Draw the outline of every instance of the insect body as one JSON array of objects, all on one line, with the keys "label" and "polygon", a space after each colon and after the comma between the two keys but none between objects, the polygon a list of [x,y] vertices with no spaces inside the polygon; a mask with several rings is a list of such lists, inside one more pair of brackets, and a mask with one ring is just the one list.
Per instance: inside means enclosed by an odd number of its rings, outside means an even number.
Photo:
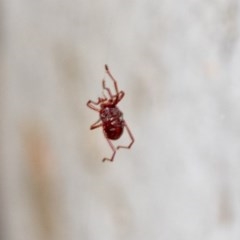
[{"label": "insect body", "polygon": [[100,110],[100,117],[103,124],[103,130],[107,138],[112,140],[116,140],[120,138],[123,132],[124,124],[123,115],[121,111],[116,106],[112,106],[110,107],[105,107]]},{"label": "insect body", "polygon": [[[106,87],[105,80],[102,81],[103,90],[104,90],[108,93],[109,97],[106,97],[104,93],[103,94],[104,97],[102,98],[99,97],[97,102],[90,100],[87,102],[87,106],[92,109],[98,112],[100,116],[98,121],[91,125],[90,129],[92,130],[102,126],[104,135],[110,146],[113,151],[111,158],[104,158],[103,161],[108,160],[113,162],[116,152],[116,150],[120,148],[125,148],[129,149],[134,142],[134,138],[128,126],[123,118],[123,114],[116,105],[121,101],[124,96],[124,92],[118,90],[118,86],[116,81],[110,72],[108,67],[109,66],[105,65],[106,72],[114,84],[115,92],[117,93],[113,94],[109,88]],[[119,146],[115,147],[111,141],[112,140],[116,140],[120,138],[123,132],[124,128],[126,128],[131,140],[130,144],[126,146]]]}]

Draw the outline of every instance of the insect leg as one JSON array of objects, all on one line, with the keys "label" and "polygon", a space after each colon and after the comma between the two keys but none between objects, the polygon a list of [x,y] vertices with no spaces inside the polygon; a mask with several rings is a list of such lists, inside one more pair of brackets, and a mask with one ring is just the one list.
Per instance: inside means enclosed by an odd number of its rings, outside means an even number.
[{"label": "insect leg", "polygon": [[122,91],[120,91],[118,95],[118,99],[117,97],[118,101],[119,102],[124,96],[126,94]]},{"label": "insect leg", "polygon": [[113,151],[113,153],[111,157],[112,158],[105,158],[102,160],[103,162],[107,160],[109,161],[113,161],[116,153],[116,150],[112,143],[106,136],[105,134],[105,137],[108,143]]},{"label": "insect leg", "polygon": [[130,149],[133,144],[135,140],[132,133],[131,132],[127,124],[125,123],[127,122],[124,122],[124,126],[125,126],[128,133],[130,137],[131,141],[129,145],[125,146],[120,146],[122,145],[118,146],[117,145],[117,149],[122,148]]},{"label": "insect leg", "polygon": [[90,127],[90,130],[92,130],[102,126],[102,123],[99,124],[99,123],[101,120],[102,119],[98,119],[97,122],[93,123]]},{"label": "insect leg", "polygon": [[92,105],[100,105],[98,104],[102,102],[102,99],[98,98],[98,102],[93,102],[95,101],[90,100],[87,102],[87,106],[92,109],[99,112],[101,110],[96,107]]},{"label": "insect leg", "polygon": [[109,66],[105,64],[105,68],[106,72],[112,81],[113,81],[116,92],[117,95],[119,92],[117,82],[113,76],[112,75],[108,67]]},{"label": "insect leg", "polygon": [[102,82],[103,89],[107,91],[111,99],[112,98],[114,97],[110,89],[106,87],[106,84],[104,79]]}]

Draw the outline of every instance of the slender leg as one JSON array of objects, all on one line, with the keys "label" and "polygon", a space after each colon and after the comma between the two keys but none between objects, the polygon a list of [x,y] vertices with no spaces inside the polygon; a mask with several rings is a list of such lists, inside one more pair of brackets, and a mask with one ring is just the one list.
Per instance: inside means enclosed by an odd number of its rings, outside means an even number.
[{"label": "slender leg", "polygon": [[[104,82],[104,86],[103,84],[104,91],[105,89],[108,93],[110,97],[113,101],[115,104],[116,104],[121,101],[125,94],[123,91],[120,91],[117,95],[113,95],[110,89],[105,86],[105,80]],[[103,91],[103,95],[106,99],[106,97],[104,93]]]},{"label": "slender leg", "polygon": [[116,153],[116,150],[112,143],[106,136],[105,134],[105,137],[110,146],[113,151],[113,153],[111,157],[112,158],[105,158],[102,160],[103,162],[107,160],[109,161],[113,161]]},{"label": "slender leg", "polygon": [[113,95],[110,89],[106,87],[106,84],[104,79],[102,82],[103,89],[105,89],[108,93],[111,99],[112,97],[113,99]]},{"label": "slender leg", "polygon": [[96,107],[92,105],[98,105],[104,100],[100,98],[99,97],[97,102],[95,102],[91,100],[90,100],[87,102],[87,106],[92,109],[99,112],[101,110]]},{"label": "slender leg", "polygon": [[124,125],[126,128],[131,140],[130,144],[127,146],[117,146],[117,149],[122,148],[130,149],[134,142],[135,141],[133,136],[127,124],[126,123],[125,121],[124,124]]},{"label": "slender leg", "polygon": [[117,97],[118,101],[119,102],[124,96],[126,94],[122,91],[120,91],[118,95],[118,99]]},{"label": "slender leg", "polygon": [[108,65],[105,65],[105,68],[106,72],[112,81],[113,81],[116,93],[116,95],[113,95],[110,90],[109,88],[106,88],[104,79],[103,82],[103,88],[107,90],[111,98],[115,98],[114,101],[116,105],[124,96],[126,94],[122,91],[119,91],[118,88],[117,82],[116,80],[111,73],[108,67]]},{"label": "slender leg", "polygon": [[118,88],[117,82],[113,76],[112,75],[108,67],[109,66],[105,64],[105,68],[106,72],[111,79],[113,81],[116,92],[117,95],[119,93]]},{"label": "slender leg", "polygon": [[102,119],[98,119],[98,121],[94,123],[90,126],[90,130],[92,130],[102,126],[102,121],[99,125],[99,123],[101,120]]}]

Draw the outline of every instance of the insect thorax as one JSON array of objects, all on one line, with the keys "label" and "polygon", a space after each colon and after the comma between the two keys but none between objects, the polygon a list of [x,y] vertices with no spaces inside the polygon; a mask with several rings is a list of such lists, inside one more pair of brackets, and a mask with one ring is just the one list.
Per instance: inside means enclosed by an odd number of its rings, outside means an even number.
[{"label": "insect thorax", "polygon": [[121,123],[122,119],[122,115],[123,116],[122,112],[117,108],[119,107],[113,106],[108,106],[103,107],[100,111],[100,117],[103,122],[109,122],[120,121]]}]

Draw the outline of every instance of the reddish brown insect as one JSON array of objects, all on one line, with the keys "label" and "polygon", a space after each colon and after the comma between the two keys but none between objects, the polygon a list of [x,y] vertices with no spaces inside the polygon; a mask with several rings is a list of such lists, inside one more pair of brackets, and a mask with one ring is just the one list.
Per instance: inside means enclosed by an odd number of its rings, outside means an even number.
[{"label": "reddish brown insect", "polygon": [[[106,87],[105,81],[103,78],[102,85],[103,89],[109,94],[109,98],[105,96],[103,91],[103,98],[99,97],[97,102],[90,100],[87,102],[87,106],[92,109],[98,112],[100,116],[99,120],[90,126],[91,131],[92,130],[102,126],[104,135],[110,146],[113,151],[111,158],[103,158],[103,162],[106,160],[113,161],[117,150],[120,148],[125,148],[130,149],[134,142],[134,138],[128,126],[123,118],[123,114],[116,105],[121,101],[125,94],[123,91],[119,91],[118,88],[117,82],[112,75],[107,65],[105,65],[105,69],[107,74],[113,82],[116,94],[113,94],[110,88]],[[119,146],[115,147],[111,141],[112,140],[116,140],[120,138],[123,132],[124,128],[125,127],[130,137],[131,141],[129,145],[125,146]],[[100,105],[100,108],[96,107]]]}]

